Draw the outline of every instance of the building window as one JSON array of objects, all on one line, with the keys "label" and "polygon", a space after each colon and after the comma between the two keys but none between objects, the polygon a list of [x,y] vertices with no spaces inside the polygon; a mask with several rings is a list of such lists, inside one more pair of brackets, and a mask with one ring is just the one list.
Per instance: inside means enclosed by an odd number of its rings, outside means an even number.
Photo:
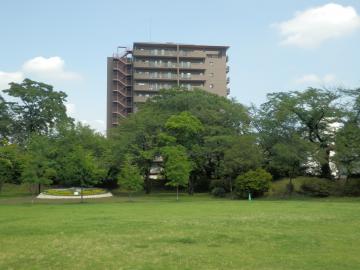
[{"label": "building window", "polygon": [[214,62],[212,61],[210,61],[210,65],[213,66],[214,64]]},{"label": "building window", "polygon": [[210,77],[214,77],[214,73],[210,73],[209,75]]},{"label": "building window", "polygon": [[214,86],[213,84],[210,84],[209,87],[210,88],[212,89]]}]

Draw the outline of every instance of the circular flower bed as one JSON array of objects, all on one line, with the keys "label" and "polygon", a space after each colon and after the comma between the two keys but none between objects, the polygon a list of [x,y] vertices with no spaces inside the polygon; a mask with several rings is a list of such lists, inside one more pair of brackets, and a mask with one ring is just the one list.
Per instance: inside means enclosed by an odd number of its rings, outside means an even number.
[{"label": "circular flower bed", "polygon": [[[65,189],[49,189],[44,191],[43,194],[47,195],[58,196],[81,196],[81,189],[79,188],[67,188]],[[107,193],[108,192],[104,189],[98,188],[84,188],[82,192],[82,195],[85,196],[94,195],[98,195]]]}]

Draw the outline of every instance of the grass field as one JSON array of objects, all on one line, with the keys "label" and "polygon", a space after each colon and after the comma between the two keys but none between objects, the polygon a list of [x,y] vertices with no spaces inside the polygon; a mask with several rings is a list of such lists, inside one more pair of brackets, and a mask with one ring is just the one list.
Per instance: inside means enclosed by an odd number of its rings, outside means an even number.
[{"label": "grass field", "polygon": [[285,201],[256,200],[252,202],[210,198],[206,195],[197,195],[193,197],[183,196],[180,202],[176,202],[174,195],[162,194],[162,195],[137,197],[134,202],[127,202],[125,198],[117,198],[97,200],[89,200],[85,203],[36,201],[32,206],[29,197],[20,197],[0,196],[0,269],[170,269],[337,269],[359,269],[360,261],[360,201],[352,199],[301,200]]}]

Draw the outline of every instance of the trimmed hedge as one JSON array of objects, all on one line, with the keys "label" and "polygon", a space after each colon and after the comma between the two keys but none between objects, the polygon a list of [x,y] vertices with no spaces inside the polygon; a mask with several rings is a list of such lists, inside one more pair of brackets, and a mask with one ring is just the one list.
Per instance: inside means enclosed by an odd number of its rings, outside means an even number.
[{"label": "trimmed hedge", "polygon": [[307,179],[309,180],[303,182],[300,188],[303,194],[315,197],[327,197],[331,195],[334,189],[334,184],[332,180],[326,179],[318,179],[314,178],[316,179]]},{"label": "trimmed hedge", "polygon": [[224,188],[220,187],[216,187],[212,189],[211,194],[215,197],[220,197],[222,198],[226,196],[226,192]]},{"label": "trimmed hedge", "polygon": [[[43,193],[48,195],[59,196],[81,196],[81,194],[79,190],[79,195],[74,195],[74,192],[78,189],[72,188],[68,188],[70,189],[49,189],[44,191]],[[106,193],[108,192],[104,189],[96,188],[84,188],[83,190],[83,194],[84,196],[89,195],[97,195]]]}]

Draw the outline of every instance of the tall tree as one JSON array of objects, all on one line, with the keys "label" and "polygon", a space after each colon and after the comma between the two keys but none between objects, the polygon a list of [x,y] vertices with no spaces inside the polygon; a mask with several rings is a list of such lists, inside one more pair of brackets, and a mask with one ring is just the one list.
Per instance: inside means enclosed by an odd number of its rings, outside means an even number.
[{"label": "tall tree", "polygon": [[347,101],[344,107],[346,111],[346,120],[342,126],[339,129],[336,135],[335,146],[335,160],[338,168],[341,175],[347,177],[352,174],[360,174],[360,88],[356,89],[345,89],[341,91],[347,96]]},{"label": "tall tree", "polygon": [[24,157],[23,153],[18,145],[14,144],[7,144],[0,147],[0,163],[1,161],[0,168],[1,166],[0,173],[0,191],[1,193],[1,188],[4,183],[8,183],[19,184],[21,183],[21,176],[23,168],[24,161]]},{"label": "tall tree", "polygon": [[90,187],[100,182],[101,176],[104,171],[99,168],[90,152],[85,149],[79,145],[75,145],[59,162],[59,166],[63,169],[57,173],[59,177],[62,181],[68,185],[73,186],[80,187],[81,203],[83,200],[83,189],[86,187]]},{"label": "tall tree", "polygon": [[[189,159],[193,162],[194,167],[200,168],[202,166],[198,163],[199,159],[198,157],[200,145],[202,144],[204,127],[200,120],[188,111],[185,111],[178,114],[173,115],[168,118],[165,124],[165,129],[168,134],[161,133],[163,139],[167,139],[167,144],[171,144],[174,145],[179,144],[185,147],[187,151]],[[191,196],[194,191],[195,175],[193,172],[190,176],[188,188],[188,192]]]},{"label": "tall tree", "polygon": [[304,140],[295,134],[293,136],[274,145],[272,149],[272,154],[270,162],[270,168],[275,168],[281,175],[289,178],[289,182],[287,186],[287,190],[290,195],[294,191],[294,186],[292,181],[294,178],[302,173],[304,173],[306,165],[314,156],[316,152],[312,144],[305,140]]},{"label": "tall tree", "polygon": [[129,196],[129,200],[131,200],[131,193],[134,192],[142,190],[144,181],[142,176],[140,175],[139,170],[136,166],[131,163],[131,161],[130,157],[127,157],[123,165],[122,165],[120,173],[118,177],[118,182],[121,188],[126,189],[124,190],[128,191]]},{"label": "tall tree", "polygon": [[0,146],[5,145],[9,140],[10,135],[11,137],[13,120],[7,103],[6,103],[4,98],[0,95]]},{"label": "tall tree", "polygon": [[360,174],[360,125],[355,122],[350,122],[345,124],[343,128],[342,127],[336,136],[335,149],[335,159],[338,166],[341,175],[348,176],[352,174]]},{"label": "tall tree", "polygon": [[[250,133],[250,119],[247,108],[233,100],[228,99],[199,90],[189,91],[181,89],[161,90],[158,95],[144,103],[138,112],[123,120],[119,127],[110,132],[109,136],[113,144],[114,167],[119,170],[125,155],[129,153],[135,157],[134,161],[145,177],[145,189],[148,193],[152,184],[149,178],[149,171],[155,156],[160,153],[160,148],[165,145],[181,145],[186,146],[188,157],[192,162],[194,168],[190,176],[191,180],[189,187],[189,191],[196,187],[207,187],[211,179],[219,170],[220,162],[216,161],[222,159],[223,155],[215,155],[213,145],[206,143],[214,137],[228,136],[246,134]],[[185,141],[183,135],[187,138]]]},{"label": "tall tree", "polygon": [[[320,89],[310,88],[302,92],[297,91],[273,93],[268,95],[268,101],[261,106],[262,114],[276,117],[277,122],[283,123],[280,127],[285,127],[290,126],[291,130],[295,129],[300,136],[317,145],[319,150],[323,154],[319,161],[321,164],[321,173],[322,177],[331,178],[330,161],[330,154],[333,149],[335,134],[333,127],[342,120],[344,113],[341,107],[337,104],[341,96],[337,91],[324,90]],[[286,132],[283,128],[280,132]]]},{"label": "tall tree", "polygon": [[14,114],[14,128],[13,139],[20,142],[24,142],[29,139],[32,133],[41,134],[49,134],[57,127],[64,124],[68,124],[71,120],[66,114],[66,110],[65,103],[67,95],[63,92],[58,92],[54,90],[52,86],[44,83],[33,81],[29,79],[25,79],[22,83],[10,83],[10,88],[3,91],[17,101],[7,102],[7,104],[13,116]]},{"label": "tall tree", "polygon": [[29,140],[27,145],[24,162],[24,168],[22,174],[23,182],[25,182],[33,185],[34,193],[35,195],[35,188],[36,186],[38,195],[41,191],[41,185],[48,185],[52,183],[56,176],[55,163],[54,156],[55,158],[55,148],[52,140],[45,136],[33,134]]},{"label": "tall tree", "polygon": [[58,175],[57,181],[61,184],[67,186],[76,185],[82,187],[91,186],[97,184],[106,179],[109,169],[109,156],[108,158],[109,149],[107,143],[102,135],[96,133],[88,127],[79,123],[74,127],[70,127],[66,129],[61,129],[59,133],[54,136],[54,140],[56,145],[56,153],[55,164]]},{"label": "tall tree", "polygon": [[162,148],[162,154],[164,157],[164,170],[166,178],[168,181],[167,185],[174,187],[176,187],[177,195],[177,201],[179,198],[179,187],[184,187],[188,185],[189,177],[191,169],[191,164],[187,157],[187,154],[185,148],[181,146],[167,146]]},{"label": "tall tree", "polygon": [[262,154],[260,149],[257,144],[255,136],[247,135],[243,135],[231,138],[231,143],[224,152],[223,166],[222,164],[223,171],[222,173],[225,178],[229,180],[229,186],[232,193],[233,181],[237,176],[246,172],[250,170],[259,168],[262,164]]}]

